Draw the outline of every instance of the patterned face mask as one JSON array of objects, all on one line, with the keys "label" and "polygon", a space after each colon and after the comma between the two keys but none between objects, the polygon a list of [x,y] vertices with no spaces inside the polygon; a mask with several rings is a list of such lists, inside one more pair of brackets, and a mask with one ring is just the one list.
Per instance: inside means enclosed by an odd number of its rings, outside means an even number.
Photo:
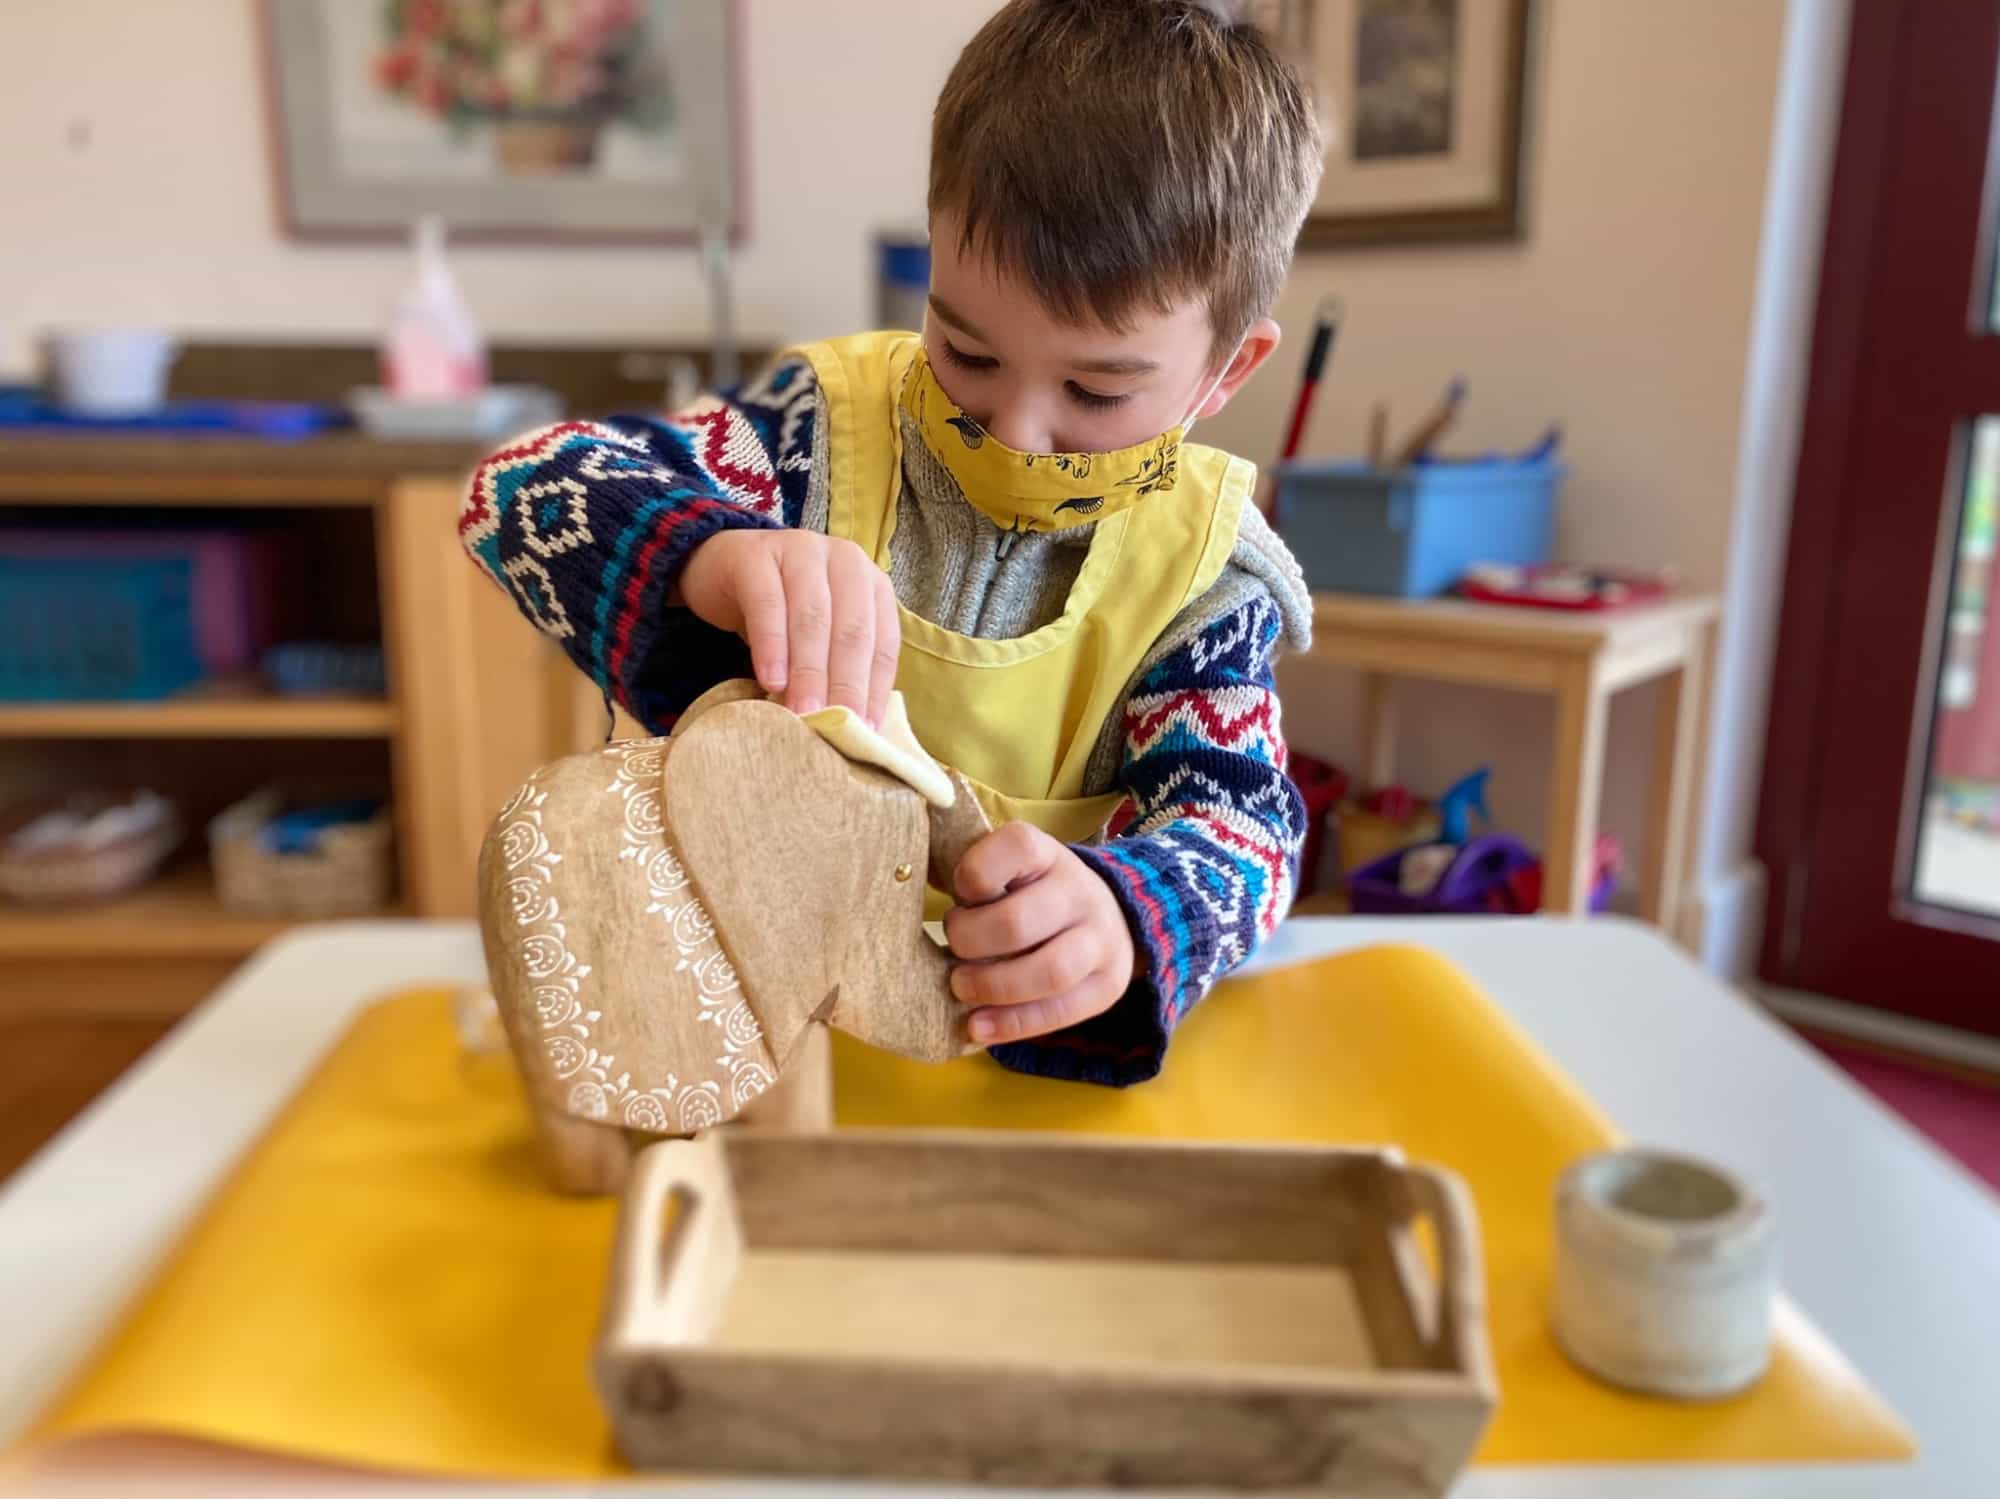
[{"label": "patterned face mask", "polygon": [[1103,519],[1151,494],[1172,490],[1177,480],[1179,449],[1192,420],[1186,420],[1147,442],[1104,453],[1023,453],[998,441],[946,395],[925,353],[919,351],[902,394],[902,407],[916,423],[928,448],[956,481],[968,501],[1004,530],[1020,532],[1058,530]]}]

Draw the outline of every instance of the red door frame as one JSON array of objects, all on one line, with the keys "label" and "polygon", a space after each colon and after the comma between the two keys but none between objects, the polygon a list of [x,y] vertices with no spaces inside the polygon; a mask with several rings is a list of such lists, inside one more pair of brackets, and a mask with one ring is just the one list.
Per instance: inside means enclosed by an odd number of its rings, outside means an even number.
[{"label": "red door frame", "polygon": [[1855,0],[1794,502],[1756,844],[1771,881],[1761,971],[1772,982],[1904,1011],[1930,1020],[2000,1034],[2000,925],[1913,906],[1902,895],[1930,736],[1911,727],[1931,711],[1948,541],[1941,546],[1943,517],[1957,514],[1966,419],[2000,409],[2000,339],[1973,331],[1974,296],[1983,302],[1992,247],[1988,183],[2000,38],[2000,5],[1991,0]]}]

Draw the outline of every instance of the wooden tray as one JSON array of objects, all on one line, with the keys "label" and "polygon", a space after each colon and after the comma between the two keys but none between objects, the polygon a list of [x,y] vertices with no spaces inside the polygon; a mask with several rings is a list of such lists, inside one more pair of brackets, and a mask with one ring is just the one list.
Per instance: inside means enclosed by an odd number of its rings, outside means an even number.
[{"label": "wooden tray", "polygon": [[[1444,1492],[1473,1450],[1495,1403],[1474,1212],[1459,1180],[1386,1151],[1106,1142],[1030,1134],[847,1131],[810,1137],[734,1127],[644,1151],[624,1199],[594,1376],[624,1456],[639,1468],[1024,1484],[1308,1488],[1339,1494],[1434,1496]],[[1443,1277],[1434,1280],[1413,1225],[1427,1217]]]}]

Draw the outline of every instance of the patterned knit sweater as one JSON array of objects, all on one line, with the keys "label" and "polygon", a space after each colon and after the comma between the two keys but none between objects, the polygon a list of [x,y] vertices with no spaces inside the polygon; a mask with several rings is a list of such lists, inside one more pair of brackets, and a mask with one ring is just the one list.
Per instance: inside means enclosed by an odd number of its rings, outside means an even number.
[{"label": "patterned knit sweater", "polygon": [[[1174,622],[1127,685],[1122,712],[1106,724],[1087,771],[1086,795],[1122,789],[1129,799],[1112,839],[1075,849],[1111,886],[1131,926],[1143,975],[1108,1012],[1055,1035],[993,1048],[998,1061],[1019,1071],[1122,1086],[1155,1076],[1176,1022],[1274,929],[1290,905],[1304,829],[1302,801],[1286,773],[1272,663],[1279,645],[1305,645],[1310,606],[1295,562],[1247,505],[1236,549],[1221,578]],[[465,549],[584,672],[649,731],[664,733],[687,703],[718,681],[751,673],[745,644],[666,602],[690,552],[726,527],[827,527],[827,409],[809,365],[793,356],[744,388],[709,397],[670,417],[563,423],[526,435],[491,454],[475,473],[458,522]],[[903,606],[948,629],[986,639],[1024,635],[1059,615],[1090,539],[1090,527],[1005,538],[964,496],[912,431],[906,431],[903,491],[891,548],[890,579]]]}]

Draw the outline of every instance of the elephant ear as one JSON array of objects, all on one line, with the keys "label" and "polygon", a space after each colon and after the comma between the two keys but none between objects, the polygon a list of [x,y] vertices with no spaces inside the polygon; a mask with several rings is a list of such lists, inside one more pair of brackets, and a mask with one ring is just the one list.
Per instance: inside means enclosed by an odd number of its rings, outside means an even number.
[{"label": "elephant ear", "polygon": [[744,700],[713,706],[673,737],[664,773],[666,821],[774,1053],[783,1064],[811,1020],[829,1020],[859,1037],[917,1056],[950,1057],[964,1047],[946,984],[949,963],[923,933],[921,918],[928,839],[925,803],[887,774],[850,763],[790,711],[774,703]]},{"label": "elephant ear", "polygon": [[725,680],[708,689],[691,702],[679,717],[673,732],[677,735],[692,725],[694,721],[711,709],[733,702],[762,699],[766,695],[753,679],[735,678]]}]

